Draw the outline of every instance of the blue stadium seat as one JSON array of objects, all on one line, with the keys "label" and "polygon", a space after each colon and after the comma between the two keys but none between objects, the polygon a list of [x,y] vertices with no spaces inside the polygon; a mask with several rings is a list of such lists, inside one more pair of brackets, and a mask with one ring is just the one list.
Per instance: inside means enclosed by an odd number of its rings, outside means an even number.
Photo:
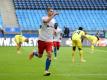
[{"label": "blue stadium seat", "polygon": [[15,8],[18,9],[45,9],[49,6],[48,5],[56,9],[77,9],[75,8],[80,9],[84,9],[82,8],[87,9],[102,9],[106,8],[107,1],[105,0],[55,0],[57,1],[53,0],[21,0],[23,1],[19,0],[13,0],[15,5]]},{"label": "blue stadium seat", "polygon": [[[78,27],[79,26],[83,26],[85,29],[90,30],[96,30],[105,29],[106,25],[107,27],[106,19],[107,15],[106,14],[106,10],[60,10],[60,15],[59,15],[56,17],[55,17],[61,28],[63,28],[65,26],[69,26],[70,28],[75,27],[74,29]],[[45,15],[45,11],[41,10],[26,11],[22,11],[21,13],[20,10],[19,10],[18,9],[16,13],[17,13],[18,20],[21,26],[24,26],[25,28],[28,27],[32,27],[29,29],[38,29],[40,24],[41,24],[41,17]],[[20,15],[19,13],[18,15],[18,10],[20,12]],[[103,17],[104,16],[106,17]]]},{"label": "blue stadium seat", "polygon": [[107,23],[106,21],[107,17],[107,10],[105,10],[106,8],[107,1],[105,0],[56,0],[58,1],[52,0],[14,0],[15,7],[16,9],[16,14],[18,19],[19,25],[22,27],[20,28],[27,30],[25,29],[35,30],[33,29],[38,29],[41,24],[41,17],[45,15],[46,13],[45,11],[48,6],[52,7],[61,14],[56,17],[55,17],[61,28],[64,28],[64,26],[68,26],[71,29],[75,29],[79,27],[77,26],[82,26],[87,30],[101,30],[106,29]]}]

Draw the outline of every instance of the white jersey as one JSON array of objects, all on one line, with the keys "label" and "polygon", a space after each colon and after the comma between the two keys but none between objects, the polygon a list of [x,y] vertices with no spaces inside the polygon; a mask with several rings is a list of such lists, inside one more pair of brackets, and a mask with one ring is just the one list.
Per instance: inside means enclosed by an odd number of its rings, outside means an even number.
[{"label": "white jersey", "polygon": [[61,42],[61,39],[62,35],[61,37],[62,31],[59,27],[55,30],[54,34],[54,38],[53,36],[54,40],[55,41]]},{"label": "white jersey", "polygon": [[53,42],[53,33],[54,29],[55,19],[51,19],[49,23],[44,23],[44,21],[46,21],[49,17],[48,16],[44,16],[43,18],[42,16],[42,26],[39,33],[39,40],[50,42]]}]

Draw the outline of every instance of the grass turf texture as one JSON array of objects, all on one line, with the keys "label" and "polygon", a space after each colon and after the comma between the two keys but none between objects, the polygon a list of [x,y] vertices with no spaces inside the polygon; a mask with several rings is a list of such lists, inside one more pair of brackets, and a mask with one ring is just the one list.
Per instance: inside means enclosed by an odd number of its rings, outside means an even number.
[{"label": "grass turf texture", "polygon": [[28,53],[35,47],[22,47],[21,52],[21,54],[17,54],[16,52],[16,48],[14,47],[0,47],[0,80],[107,80],[107,47],[97,47],[96,46],[95,51],[92,55],[91,50],[89,47],[84,47],[84,53],[85,59],[88,61],[85,63],[79,63],[79,55],[77,50],[76,57],[76,63],[74,64],[71,63],[71,51],[72,51],[71,47],[61,47],[61,48],[58,55],[57,60],[54,60],[54,55],[53,58],[52,63],[50,69],[51,73],[52,73],[49,77],[43,76],[45,65],[46,54],[45,53],[42,59],[34,58],[30,61],[28,59]]}]

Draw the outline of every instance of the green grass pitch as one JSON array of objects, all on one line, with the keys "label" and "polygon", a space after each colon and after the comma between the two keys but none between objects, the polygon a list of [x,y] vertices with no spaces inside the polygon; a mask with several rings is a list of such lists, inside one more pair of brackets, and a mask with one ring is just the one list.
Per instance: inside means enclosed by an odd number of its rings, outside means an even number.
[{"label": "green grass pitch", "polygon": [[46,52],[43,57],[44,58],[39,59],[36,57],[35,57],[30,61],[28,60],[28,56],[29,52],[35,47],[22,47],[21,52],[21,54],[17,54],[16,52],[16,48],[14,47],[0,47],[0,80],[107,80],[107,47],[97,47],[96,46],[95,51],[92,55],[90,48],[91,47],[83,47],[84,53],[85,58],[87,62],[83,63],[80,63],[79,60],[79,55],[77,50],[76,57],[76,63],[74,64],[71,63],[71,51],[72,51],[71,47],[61,47],[59,53],[58,51],[58,56],[56,60],[54,60],[54,54],[53,56],[52,63],[50,69],[51,73],[52,73],[51,75],[47,77],[48,76],[43,76],[45,63],[46,56]]}]

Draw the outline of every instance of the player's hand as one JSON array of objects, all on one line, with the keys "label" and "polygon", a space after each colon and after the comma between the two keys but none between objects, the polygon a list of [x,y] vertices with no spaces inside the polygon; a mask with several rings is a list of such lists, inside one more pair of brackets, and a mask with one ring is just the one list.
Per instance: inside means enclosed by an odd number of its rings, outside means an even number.
[{"label": "player's hand", "polygon": [[58,12],[54,12],[55,13],[52,15],[56,16],[54,15],[59,15],[59,13]]}]

